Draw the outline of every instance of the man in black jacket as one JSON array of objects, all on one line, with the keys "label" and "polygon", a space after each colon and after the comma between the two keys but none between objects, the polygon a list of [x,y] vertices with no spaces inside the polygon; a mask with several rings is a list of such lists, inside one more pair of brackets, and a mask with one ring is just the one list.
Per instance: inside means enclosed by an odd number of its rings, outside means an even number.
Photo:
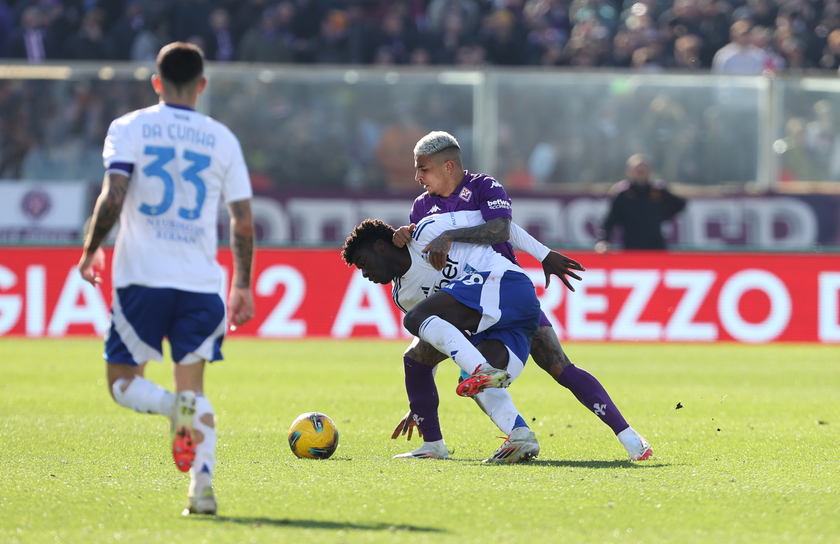
[{"label": "man in black jacket", "polygon": [[623,245],[625,249],[659,250],[666,249],[666,243],[661,231],[662,223],[672,218],[685,207],[687,201],[668,191],[663,181],[650,179],[652,170],[650,158],[642,154],[635,154],[628,159],[626,167],[627,178],[618,183],[613,191],[615,195],[608,214],[603,224],[595,250],[601,254],[609,248],[608,242],[615,225],[621,225],[624,230]]}]

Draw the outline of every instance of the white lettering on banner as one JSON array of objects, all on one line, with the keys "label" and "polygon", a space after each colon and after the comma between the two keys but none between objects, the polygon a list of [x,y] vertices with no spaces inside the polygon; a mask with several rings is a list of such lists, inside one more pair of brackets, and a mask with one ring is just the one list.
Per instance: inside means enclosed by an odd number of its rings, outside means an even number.
[{"label": "white lettering on banner", "polygon": [[[23,301],[20,295],[0,295],[0,336],[11,330],[19,320],[23,306]],[[0,265],[0,289],[7,290],[13,287],[17,284],[17,277],[12,271]]]},{"label": "white lettering on banner", "polygon": [[399,337],[400,326],[395,322],[394,315],[391,309],[391,298],[381,286],[365,279],[360,271],[351,275],[351,279],[331,330],[331,336],[335,338],[346,338],[350,336],[356,326],[371,325],[376,327],[381,337],[390,339]]},{"label": "white lettering on banner", "polygon": [[[566,208],[566,213],[569,224],[568,231],[570,239],[567,242],[591,246],[596,242],[597,238],[595,233],[602,223],[604,218],[607,214],[611,203],[606,199],[578,198],[568,204]],[[593,233],[588,229],[588,225],[593,225]]]},{"label": "white lettering on banner", "polygon": [[[64,336],[70,324],[91,324],[98,335],[103,336],[107,332],[109,323],[108,309],[101,291],[83,279],[75,266],[70,269],[66,279],[47,331],[50,336]],[[83,300],[82,305],[77,305],[80,295]]]},{"label": "white lettering on banner", "polygon": [[[679,241],[698,247],[724,247],[728,241],[743,237],[746,245],[770,248],[792,248],[811,247],[817,241],[818,235],[817,217],[813,209],[800,199],[787,197],[768,198],[700,199],[691,199],[687,205],[684,222],[688,231],[684,239]],[[709,225],[719,224],[721,236],[714,239],[708,235]],[[775,226],[778,222],[785,225],[785,234],[782,238],[775,235]]]},{"label": "white lettering on banner", "polygon": [[[792,311],[789,292],[783,282],[775,275],[765,270],[747,269],[732,275],[724,284],[718,298],[718,312],[721,323],[728,333],[737,340],[750,343],[759,343],[771,341],[781,334],[788,325]],[[764,292],[770,300],[770,313],[763,322],[753,324],[744,320],[739,310],[739,303],[743,295],[749,290],[758,290]]]},{"label": "white lettering on banner", "polygon": [[518,199],[516,208],[512,209],[512,217],[514,223],[526,230],[532,229],[536,225],[539,229],[540,239],[544,241],[560,241],[568,239],[563,221],[565,215],[562,202],[558,200],[548,199],[541,200],[533,199]]},{"label": "white lettering on banner", "polygon": [[617,340],[659,340],[661,333],[661,324],[654,322],[640,322],[639,318],[647,306],[660,281],[660,273],[656,270],[627,270],[615,269],[610,274],[611,287],[632,288],[610,329],[610,338]]},{"label": "white lettering on banner", "polygon": [[26,268],[26,322],[25,326],[27,336],[34,337],[39,337],[43,336],[45,328],[46,302],[46,267],[42,265],[33,265]]},{"label": "white lettering on banner", "polygon": [[607,332],[607,324],[603,321],[590,321],[586,315],[590,313],[604,313],[608,306],[608,300],[605,294],[592,294],[587,291],[591,288],[602,288],[607,286],[607,275],[605,270],[599,269],[589,269],[584,275],[575,292],[569,292],[566,302],[566,328],[570,339],[591,340],[601,340],[606,338]]},{"label": "white lettering on banner", "polygon": [[[552,281],[547,288],[544,289],[542,296],[538,297],[539,302],[542,310],[548,318],[558,337],[562,340],[563,334],[563,328],[555,316],[555,312],[562,302],[565,288],[561,288],[562,283],[558,281]],[[535,269],[529,268],[524,270],[535,286],[544,286],[545,277],[543,269]]]},{"label": "white lettering on banner", "polygon": [[300,338],[306,336],[307,326],[306,321],[292,318],[301,305],[306,293],[306,280],[296,268],[286,265],[272,265],[261,273],[254,290],[258,296],[267,297],[274,295],[278,285],[284,285],[283,295],[268,317],[263,321],[258,330],[258,336],[265,337],[275,337]]},{"label": "white lettering on banner", "polygon": [[671,341],[696,341],[710,342],[718,340],[718,326],[714,323],[693,321],[698,311],[715,281],[716,273],[710,270],[666,270],[664,276],[664,285],[670,289],[681,289],[685,290],[664,330],[664,339]]},{"label": "white lettering on banner", "polygon": [[840,342],[840,272],[821,272],[818,278],[819,338],[823,342]]}]

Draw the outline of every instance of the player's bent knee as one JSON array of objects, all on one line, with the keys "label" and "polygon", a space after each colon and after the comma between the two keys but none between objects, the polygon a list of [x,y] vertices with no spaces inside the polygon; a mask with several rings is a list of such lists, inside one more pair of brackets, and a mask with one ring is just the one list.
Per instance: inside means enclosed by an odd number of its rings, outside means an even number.
[{"label": "player's bent knee", "polygon": [[413,309],[408,311],[404,317],[403,322],[404,327],[413,335],[417,336],[419,331],[420,326],[424,321],[426,316],[423,315]]}]

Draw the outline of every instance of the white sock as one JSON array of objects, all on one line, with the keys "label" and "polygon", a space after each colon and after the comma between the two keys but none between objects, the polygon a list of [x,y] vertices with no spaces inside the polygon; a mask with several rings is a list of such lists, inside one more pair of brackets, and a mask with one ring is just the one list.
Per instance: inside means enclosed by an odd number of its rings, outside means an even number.
[{"label": "white sock", "polygon": [[490,418],[505,435],[510,435],[517,417],[520,415],[514,404],[511,396],[507,389],[495,388],[488,388],[474,397]]},{"label": "white sock", "polygon": [[[175,400],[175,395],[154,383],[139,376],[132,378],[121,378],[115,381],[112,389],[114,397],[118,404],[141,413],[159,414],[170,417]],[[129,385],[123,392],[122,387],[127,379],[132,379]]]},{"label": "white sock", "polygon": [[419,329],[419,338],[431,344],[442,353],[452,358],[459,367],[471,375],[475,370],[483,365],[490,366],[481,354],[455,326],[436,316],[430,316],[421,325]]},{"label": "white sock", "polygon": [[196,394],[196,403],[193,424],[193,428],[203,434],[203,440],[196,444],[196,457],[190,470],[191,480],[189,493],[192,497],[197,489],[203,489],[211,485],[214,472],[215,460],[216,431],[215,426],[211,427],[200,420],[208,414],[212,420],[214,414],[213,409],[208,399],[202,394]]}]

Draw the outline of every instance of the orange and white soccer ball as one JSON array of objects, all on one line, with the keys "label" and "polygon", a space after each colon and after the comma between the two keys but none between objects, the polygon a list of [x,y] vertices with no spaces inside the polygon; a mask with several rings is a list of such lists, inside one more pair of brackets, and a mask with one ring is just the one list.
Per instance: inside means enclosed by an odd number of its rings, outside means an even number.
[{"label": "orange and white soccer ball", "polygon": [[334,453],[338,446],[339,434],[334,422],[325,414],[317,412],[310,412],[301,415],[295,419],[290,428],[288,437],[290,448],[295,455],[300,458],[327,459]]}]

